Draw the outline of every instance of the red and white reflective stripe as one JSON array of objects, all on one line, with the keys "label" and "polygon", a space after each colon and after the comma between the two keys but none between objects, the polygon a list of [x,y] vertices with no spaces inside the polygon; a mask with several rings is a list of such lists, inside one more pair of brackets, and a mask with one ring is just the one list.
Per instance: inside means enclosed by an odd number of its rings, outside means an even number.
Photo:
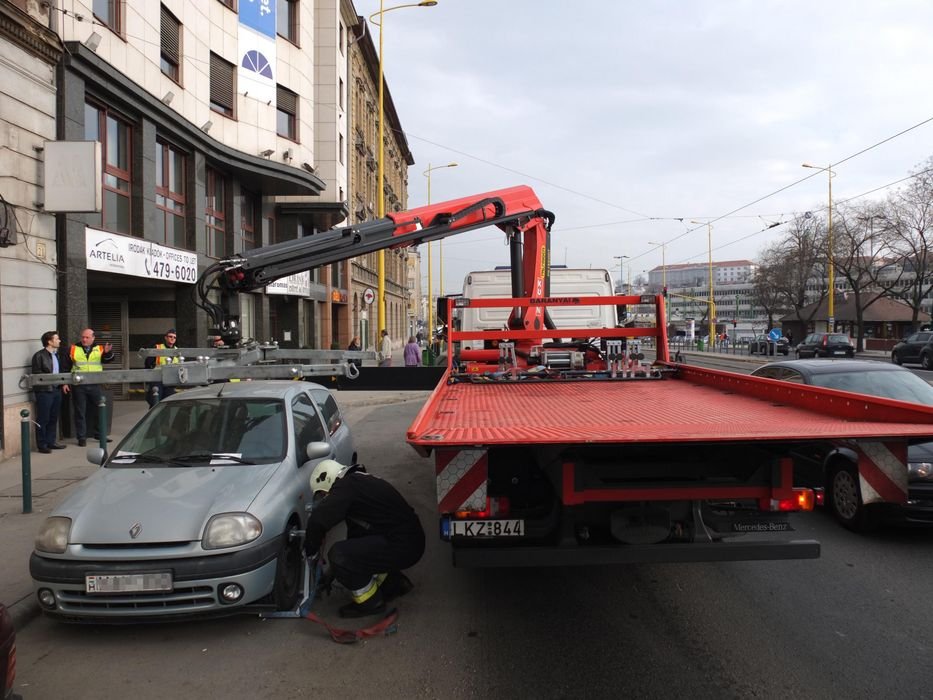
[{"label": "red and white reflective stripe", "polygon": [[906,503],[908,490],[907,444],[899,442],[876,442],[858,442],[857,451],[859,455],[858,472],[863,503]]},{"label": "red and white reflective stripe", "polygon": [[436,450],[436,486],[439,512],[446,513],[462,510],[483,511],[486,507],[488,464],[487,450]]}]

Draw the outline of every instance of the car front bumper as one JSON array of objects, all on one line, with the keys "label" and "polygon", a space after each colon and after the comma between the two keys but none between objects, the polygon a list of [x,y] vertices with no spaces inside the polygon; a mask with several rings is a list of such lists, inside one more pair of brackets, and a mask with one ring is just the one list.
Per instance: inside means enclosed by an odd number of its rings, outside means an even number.
[{"label": "car front bumper", "polygon": [[[276,559],[282,542],[278,537],[256,546],[234,552],[192,557],[139,559],[133,560],[52,558],[33,552],[30,561],[30,571],[37,594],[44,588],[53,592],[55,600],[54,608],[39,603],[45,613],[62,618],[110,620],[129,618],[152,619],[215,613],[231,613],[249,603],[259,600],[271,593],[276,573]],[[141,574],[172,572],[172,590],[140,593],[87,593],[86,576],[92,574]],[[243,594],[236,602],[224,602],[219,591],[229,583],[242,587]]]}]

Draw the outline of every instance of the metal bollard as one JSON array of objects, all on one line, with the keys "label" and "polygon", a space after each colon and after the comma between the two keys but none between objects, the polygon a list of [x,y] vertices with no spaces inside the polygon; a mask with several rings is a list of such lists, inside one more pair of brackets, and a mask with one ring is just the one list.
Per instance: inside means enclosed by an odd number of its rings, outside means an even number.
[{"label": "metal bollard", "polygon": [[100,442],[100,446],[106,454],[107,448],[107,406],[105,397],[102,393],[99,403],[98,401],[98,423]]},{"label": "metal bollard", "polygon": [[21,417],[21,430],[22,476],[23,506],[22,513],[27,514],[32,512],[31,475],[31,456],[30,413],[28,409],[22,409],[20,413]]}]

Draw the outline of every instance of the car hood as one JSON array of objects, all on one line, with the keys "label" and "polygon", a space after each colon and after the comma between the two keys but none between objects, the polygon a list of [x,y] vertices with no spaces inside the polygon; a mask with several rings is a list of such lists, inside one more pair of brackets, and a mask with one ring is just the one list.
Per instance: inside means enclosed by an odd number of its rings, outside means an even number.
[{"label": "car hood", "polygon": [[[76,544],[133,544],[190,542],[202,539],[204,526],[211,516],[220,513],[246,511],[281,463],[262,465],[230,465],[177,468],[165,467],[137,467],[103,468],[86,480],[80,489],[63,503],[53,514],[72,518],[70,542]],[[139,529],[135,538],[130,535],[138,523]]]}]

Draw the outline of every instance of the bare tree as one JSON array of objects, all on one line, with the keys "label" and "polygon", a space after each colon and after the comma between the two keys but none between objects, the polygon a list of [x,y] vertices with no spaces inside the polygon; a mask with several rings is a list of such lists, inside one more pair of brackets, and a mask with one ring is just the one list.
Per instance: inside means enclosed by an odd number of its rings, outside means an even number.
[{"label": "bare tree", "polygon": [[891,265],[893,252],[891,235],[888,228],[886,215],[878,204],[858,207],[840,206],[835,213],[833,231],[834,264],[837,275],[846,280],[847,286],[854,298],[857,334],[857,351],[864,351],[864,311],[900,285],[904,269],[902,265]]},{"label": "bare tree", "polygon": [[905,285],[892,291],[892,296],[904,300],[912,309],[912,325],[916,329],[923,299],[933,293],[933,271],[930,266],[933,256],[933,179],[933,158],[930,158],[913,172],[914,177],[908,185],[889,196],[885,214],[886,227],[892,236],[893,243],[905,272],[910,272],[914,275],[904,275]]},{"label": "bare tree", "polygon": [[819,304],[814,305],[808,314],[804,314],[803,309],[812,303],[812,288],[817,285],[819,293],[818,303],[826,298],[826,290],[822,282],[825,278],[827,256],[825,252],[825,230],[821,219],[808,213],[797,217],[791,222],[784,237],[764,251],[760,257],[759,280],[755,287],[757,302],[763,306],[771,319],[772,309],[792,310],[805,329],[816,315]]}]

